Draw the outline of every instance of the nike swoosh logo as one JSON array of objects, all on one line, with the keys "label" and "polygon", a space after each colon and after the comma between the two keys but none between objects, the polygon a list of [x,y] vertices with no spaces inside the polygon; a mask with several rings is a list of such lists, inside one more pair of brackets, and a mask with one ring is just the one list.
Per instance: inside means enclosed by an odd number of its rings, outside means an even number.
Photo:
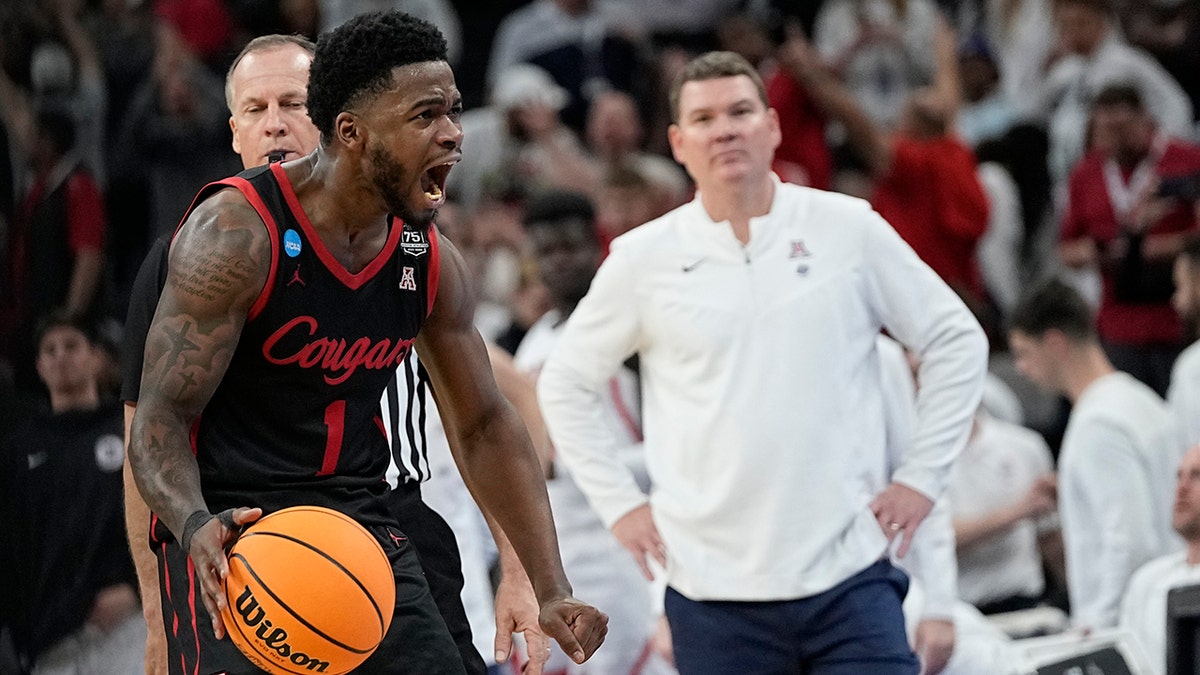
[{"label": "nike swoosh logo", "polygon": [[701,264],[707,259],[703,258],[697,260],[690,264],[682,265],[682,272],[687,273],[693,270]]}]

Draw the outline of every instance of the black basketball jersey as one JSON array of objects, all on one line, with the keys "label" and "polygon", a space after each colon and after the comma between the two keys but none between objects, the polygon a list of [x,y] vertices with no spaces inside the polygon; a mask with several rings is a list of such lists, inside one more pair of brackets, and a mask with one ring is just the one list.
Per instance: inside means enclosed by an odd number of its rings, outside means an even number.
[{"label": "black basketball jersey", "polygon": [[380,399],[396,368],[403,363],[432,305],[437,286],[438,242],[435,229],[420,231],[392,217],[386,244],[376,258],[355,275],[346,270],[326,248],[303,211],[282,167],[278,163],[249,170],[205,189],[210,193],[228,185],[240,189],[262,218],[271,237],[273,263],[266,285],[250,310],[232,361],[193,433],[203,492],[211,511],[238,506],[261,506],[268,512],[296,504],[314,504],[344,511],[367,525],[389,522],[383,496],[387,488],[384,478],[390,455],[380,414]]}]

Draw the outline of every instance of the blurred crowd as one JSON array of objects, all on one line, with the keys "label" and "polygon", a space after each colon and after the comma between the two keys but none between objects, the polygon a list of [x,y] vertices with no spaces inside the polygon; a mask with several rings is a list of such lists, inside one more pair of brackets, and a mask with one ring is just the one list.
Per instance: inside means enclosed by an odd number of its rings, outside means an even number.
[{"label": "blurred crowd", "polygon": [[[544,274],[549,265],[527,234],[528,204],[548,190],[572,192],[590,205],[568,215],[590,218],[603,255],[612,239],[692,199],[694,188],[668,148],[668,84],[690,57],[712,48],[738,52],[760,70],[783,133],[773,168],[782,180],[868,199],[924,261],[962,297],[991,338],[992,372],[974,433],[950,486],[961,601],[989,616],[1052,607],[1092,630],[1119,626],[1121,600],[1136,566],[1183,548],[1180,508],[1200,519],[1200,495],[1148,510],[1164,537],[1114,557],[1107,605],[1081,613],[1069,548],[1085,539],[1067,528],[1120,528],[1110,520],[1081,520],[1079,512],[1136,511],[1135,505],[1087,504],[1088,487],[1112,478],[1118,464],[1090,468],[1072,490],[1055,477],[1059,453],[1084,390],[1072,387],[1078,344],[1093,344],[1112,367],[1145,386],[1134,431],[1112,431],[1167,469],[1147,472],[1143,491],[1125,491],[1121,498],[1147,501],[1177,495],[1176,471],[1193,439],[1182,429],[1200,410],[1182,397],[1180,353],[1196,339],[1200,300],[1186,247],[1200,227],[1200,3],[1193,0],[637,0],[81,0],[10,0],[0,7],[0,425],[5,460],[35,469],[28,425],[76,424],[52,416],[77,405],[119,416],[117,358],[133,276],[154,240],[172,231],[202,185],[242,170],[231,145],[225,71],[251,38],[274,32],[314,38],[360,12],[394,7],[432,21],[444,32],[465,104],[463,160],[452,170],[438,223],[464,254],[477,286],[476,325],[485,338],[511,353],[555,303]],[[1066,621],[1003,625],[1004,639],[1064,629]],[[1064,300],[1027,295],[1047,279],[1062,279]],[[84,379],[98,394],[75,403],[56,393],[79,385]],[[61,344],[74,324],[88,326],[74,352]],[[1163,645],[1149,638],[1148,659],[1162,670]],[[1044,340],[1064,334],[1061,352]],[[1031,343],[1015,354],[1013,334]]]}]

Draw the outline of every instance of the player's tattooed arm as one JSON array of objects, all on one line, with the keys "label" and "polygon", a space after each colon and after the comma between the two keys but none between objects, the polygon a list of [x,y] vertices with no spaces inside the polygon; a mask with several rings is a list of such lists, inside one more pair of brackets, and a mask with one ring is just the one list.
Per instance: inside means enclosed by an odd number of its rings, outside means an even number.
[{"label": "player's tattooed arm", "polygon": [[189,432],[226,372],[248,312],[266,282],[271,261],[270,241],[262,220],[239,192],[227,189],[202,202],[186,220],[171,247],[168,277],[147,336],[140,397],[131,432],[130,459],[136,484],[149,506],[178,537],[190,513],[207,508],[201,495],[198,469],[190,446]]}]

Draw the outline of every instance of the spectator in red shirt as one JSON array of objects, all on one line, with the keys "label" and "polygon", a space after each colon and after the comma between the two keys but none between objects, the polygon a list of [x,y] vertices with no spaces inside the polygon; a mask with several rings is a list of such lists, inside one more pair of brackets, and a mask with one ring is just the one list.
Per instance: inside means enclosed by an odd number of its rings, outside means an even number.
[{"label": "spectator in red shirt", "polygon": [[826,141],[826,118],[813,96],[802,83],[802,77],[795,70],[804,66],[792,60],[780,60],[780,66],[766,81],[768,97],[771,107],[777,110],[780,120],[781,142],[776,151],[773,169],[786,179],[786,164],[799,167],[804,171],[807,186],[830,190],[833,166],[832,154]]},{"label": "spectator in red shirt", "polygon": [[780,59],[828,114],[845,125],[848,141],[862,158],[874,182],[871,204],[899,233],[918,255],[966,300],[979,317],[986,314],[986,297],[975,256],[976,245],[986,230],[989,204],[976,174],[976,162],[971,150],[951,133],[958,94],[957,55],[954,34],[942,20],[935,39],[938,67],[934,86],[917,90],[910,98],[901,117],[896,134],[886,135],[866,114],[842,83],[838,82],[818,59],[802,35],[792,32],[782,50]]},{"label": "spectator in red shirt", "polygon": [[1168,301],[1172,292],[1171,267],[1185,234],[1198,229],[1195,209],[1200,172],[1200,146],[1167,136],[1156,126],[1135,86],[1122,84],[1106,87],[1095,97],[1091,112],[1092,148],[1073,168],[1068,182],[1068,199],[1060,231],[1059,256],[1070,269],[1098,269],[1102,285],[1097,321],[1099,332],[1112,363],[1163,394],[1168,384],[1171,367],[1182,345],[1181,326]]},{"label": "spectator in red shirt", "polygon": [[930,92],[918,90],[901,118],[899,132],[886,144],[881,145],[868,163],[877,182],[871,200],[874,207],[942,278],[976,309],[986,298],[975,256],[976,246],[986,230],[988,218],[988,202],[977,177],[975,156],[961,141],[947,133],[949,113],[945,104]]},{"label": "spectator in red shirt", "polygon": [[35,178],[19,202],[9,238],[9,246],[3,268],[3,281],[0,285],[1,348],[13,367],[18,388],[29,391],[38,387],[33,362],[32,324],[35,318],[58,308],[73,316],[90,316],[95,308],[96,291],[101,276],[105,230],[104,203],[95,180],[81,167],[79,159],[72,151],[75,144],[75,124],[67,112],[50,110],[37,113],[28,162]]}]

